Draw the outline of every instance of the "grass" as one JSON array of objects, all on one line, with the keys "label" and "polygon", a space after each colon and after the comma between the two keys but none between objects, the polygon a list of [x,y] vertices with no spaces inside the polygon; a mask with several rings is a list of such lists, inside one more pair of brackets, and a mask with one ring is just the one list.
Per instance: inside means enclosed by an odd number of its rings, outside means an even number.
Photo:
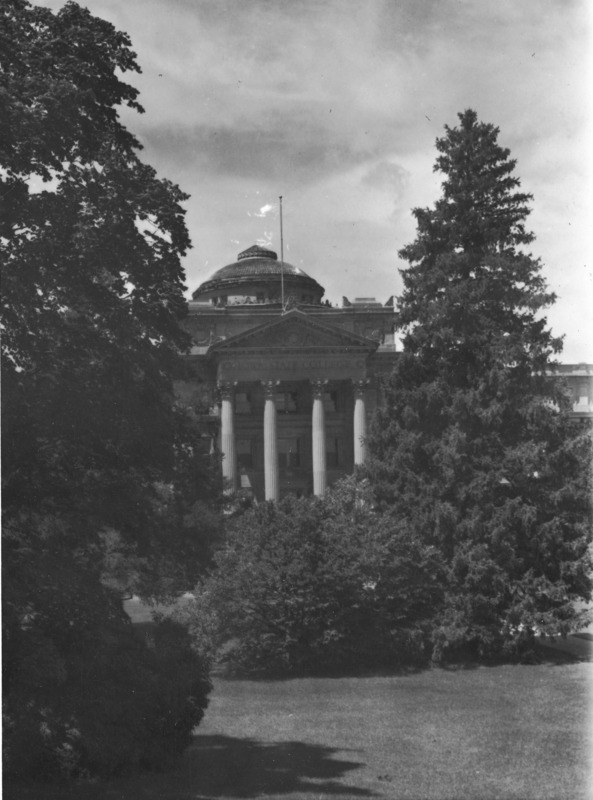
[{"label": "grass", "polygon": [[4,794],[5,800],[177,800],[226,800],[263,797],[281,800],[350,800],[358,797],[391,800],[511,800],[579,800],[592,797],[589,755],[593,750],[589,702],[593,664],[564,662],[559,658],[537,666],[502,666],[457,670],[428,670],[405,676],[354,678],[314,678],[272,682],[217,680],[207,715],[190,749],[172,772],[120,778],[105,784],[89,784],[63,789],[24,787]]}]

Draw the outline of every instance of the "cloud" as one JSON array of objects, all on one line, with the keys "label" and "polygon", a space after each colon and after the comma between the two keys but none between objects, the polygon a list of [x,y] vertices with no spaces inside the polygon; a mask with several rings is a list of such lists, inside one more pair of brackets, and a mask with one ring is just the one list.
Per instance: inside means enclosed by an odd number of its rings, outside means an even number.
[{"label": "cloud", "polygon": [[[274,210],[274,205],[270,204],[266,204],[260,208],[258,212],[254,212],[253,216],[261,218],[265,218],[270,212]],[[247,212],[248,214],[251,212]]]},{"label": "cloud", "polygon": [[382,160],[365,173],[361,180],[361,185],[386,192],[395,199],[398,200],[403,196],[410,182],[411,174],[408,170],[396,163]]},{"label": "cloud", "polygon": [[[591,16],[588,0],[497,0],[496,4],[473,0],[251,0],[83,0],[90,10],[130,34],[144,74],[126,77],[140,89],[145,116],[122,110],[122,119],[144,144],[146,160],[192,195],[186,216],[196,247],[185,263],[191,288],[210,270],[234,260],[237,252],[261,239],[278,250],[277,216],[267,206],[277,209],[279,194],[284,196],[285,241],[292,259],[326,286],[331,298],[362,294],[388,295],[399,286],[397,251],[415,236],[412,207],[431,205],[439,194],[440,176],[432,172],[436,141],[445,124],[456,126],[458,112],[473,106],[481,119],[500,127],[500,143],[511,149],[524,190],[534,193],[534,210],[529,222],[537,236],[533,251],[542,256],[546,278],[561,298],[562,307],[550,313],[558,332],[568,331],[566,357],[581,360],[588,349],[582,323],[591,305],[589,222],[591,215],[590,169],[591,111],[588,68],[591,48]],[[40,0],[57,9],[63,0]]]},{"label": "cloud", "polygon": [[346,141],[334,141],[325,128],[315,126],[314,122],[304,123],[295,131],[290,121],[271,118],[268,127],[182,127],[159,123],[143,129],[140,135],[141,142],[155,151],[164,152],[168,161],[186,167],[189,153],[194,167],[203,174],[220,175],[233,175],[263,180],[276,179],[289,175],[299,183],[318,179],[321,174],[330,174],[344,170],[375,157],[376,153],[371,148],[353,147]]},{"label": "cloud", "polygon": [[263,237],[256,239],[256,244],[262,247],[269,248],[273,245],[273,232],[265,232]]}]

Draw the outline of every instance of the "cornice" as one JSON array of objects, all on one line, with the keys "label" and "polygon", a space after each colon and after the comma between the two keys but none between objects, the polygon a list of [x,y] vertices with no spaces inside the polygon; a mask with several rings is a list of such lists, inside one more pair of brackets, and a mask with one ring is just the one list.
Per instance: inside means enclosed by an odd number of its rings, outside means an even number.
[{"label": "cornice", "polygon": [[317,354],[334,352],[341,354],[349,352],[370,354],[377,350],[380,342],[346,330],[342,327],[320,322],[298,309],[293,309],[280,317],[218,342],[212,344],[209,350],[209,355],[220,353],[241,352],[246,354],[303,353]]}]

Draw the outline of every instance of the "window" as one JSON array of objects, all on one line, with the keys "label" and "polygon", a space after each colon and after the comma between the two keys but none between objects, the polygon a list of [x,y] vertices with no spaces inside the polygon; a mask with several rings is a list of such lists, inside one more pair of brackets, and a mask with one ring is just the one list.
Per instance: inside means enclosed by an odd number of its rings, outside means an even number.
[{"label": "window", "polygon": [[337,408],[337,391],[330,391],[328,392],[324,392],[323,397],[323,403],[325,412],[330,413],[336,412]]},{"label": "window", "polygon": [[235,396],[235,410],[237,414],[251,414],[252,409],[251,402],[251,395],[246,392],[237,392]]},{"label": "window", "polygon": [[589,382],[587,378],[578,378],[573,385],[573,393],[574,403],[580,405],[588,405],[590,401],[589,394]]},{"label": "window", "polygon": [[247,468],[253,467],[253,456],[252,441],[249,439],[237,439],[237,457],[238,465]]},{"label": "window", "polygon": [[278,440],[278,463],[280,468],[291,468],[300,466],[300,440],[297,438],[282,438]]},{"label": "window", "polygon": [[339,440],[336,438],[330,437],[326,439],[326,468],[336,468],[339,464]]},{"label": "window", "polygon": [[297,413],[297,392],[278,392],[276,399],[276,407],[278,412],[283,413]]}]

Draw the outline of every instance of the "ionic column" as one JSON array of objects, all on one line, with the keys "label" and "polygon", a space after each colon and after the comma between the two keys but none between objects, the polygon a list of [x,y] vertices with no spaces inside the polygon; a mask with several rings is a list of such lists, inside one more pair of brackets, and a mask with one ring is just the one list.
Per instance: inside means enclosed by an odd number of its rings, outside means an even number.
[{"label": "ionic column", "polygon": [[353,421],[354,441],[354,466],[363,464],[366,458],[366,420],[365,391],[368,384],[367,380],[353,381],[355,403],[354,401],[354,417]]},{"label": "ionic column", "polygon": [[325,417],[324,412],[323,397],[328,381],[311,381],[313,397],[312,422],[312,448],[313,470],[313,490],[315,495],[320,496],[324,495],[326,488],[326,452],[325,429]]},{"label": "ionic column", "polygon": [[221,402],[221,449],[223,457],[222,464],[223,477],[226,482],[226,490],[233,492],[237,491],[237,463],[234,424],[233,396],[236,383],[228,382],[220,382],[219,387]]},{"label": "ionic column", "polygon": [[276,391],[279,381],[262,381],[265,396],[264,415],[264,465],[265,487],[265,499],[275,501],[279,500],[279,477],[277,447]]}]

